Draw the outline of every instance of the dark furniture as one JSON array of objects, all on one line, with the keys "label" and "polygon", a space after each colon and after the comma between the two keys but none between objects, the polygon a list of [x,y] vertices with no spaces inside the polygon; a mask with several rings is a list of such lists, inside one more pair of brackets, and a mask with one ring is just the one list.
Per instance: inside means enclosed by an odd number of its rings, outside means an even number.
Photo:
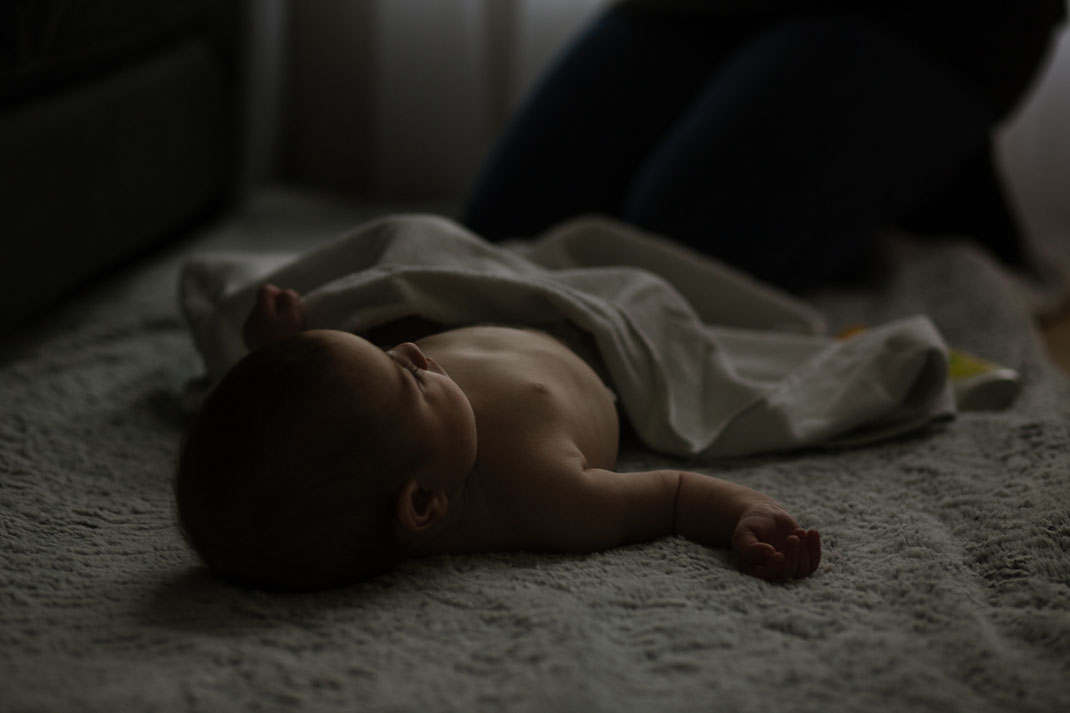
[{"label": "dark furniture", "polygon": [[240,52],[238,2],[201,0],[16,0],[0,5],[0,267],[0,331],[24,321],[106,269],[177,236],[227,199],[235,182],[236,86]]}]

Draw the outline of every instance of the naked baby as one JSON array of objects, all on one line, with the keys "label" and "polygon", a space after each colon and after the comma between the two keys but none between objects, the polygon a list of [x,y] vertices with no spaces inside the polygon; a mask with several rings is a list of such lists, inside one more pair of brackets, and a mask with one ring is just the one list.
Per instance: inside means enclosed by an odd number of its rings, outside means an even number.
[{"label": "naked baby", "polygon": [[403,558],[446,553],[501,551],[591,552],[676,534],[711,547],[731,546],[744,573],[770,580],[807,577],[817,569],[822,554],[819,533],[805,529],[775,500],[741,485],[705,475],[674,470],[614,473],[620,428],[614,396],[591,366],[555,338],[534,330],[485,325],[437,331],[400,323],[376,334],[357,335],[334,330],[305,330],[298,294],[265,284],[243,332],[250,351],[212,390],[185,442],[175,483],[180,518],[188,539],[214,573],[241,584],[267,589],[308,590],[343,585],[381,573]]}]

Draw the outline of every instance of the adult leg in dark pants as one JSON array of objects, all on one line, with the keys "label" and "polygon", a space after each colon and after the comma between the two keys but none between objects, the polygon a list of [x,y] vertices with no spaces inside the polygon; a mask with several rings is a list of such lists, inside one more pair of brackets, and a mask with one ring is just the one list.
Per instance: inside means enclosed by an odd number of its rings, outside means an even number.
[{"label": "adult leg in dark pants", "polygon": [[477,232],[491,239],[533,235],[560,221],[592,210],[619,217],[631,185],[651,154],[679,120],[723,62],[759,24],[755,20],[729,18],[695,24],[675,14],[615,7],[598,19],[553,66],[518,113],[489,160],[471,196],[464,221]]},{"label": "adult leg in dark pants", "polygon": [[789,18],[766,24],[725,24],[717,18],[665,15],[656,33],[642,13],[611,12],[578,43],[549,77],[505,139],[475,192],[467,218],[470,227],[491,237],[532,235],[569,216],[592,211],[603,212],[676,239],[789,289],[802,289],[842,275],[864,254],[878,232],[939,187],[986,138],[994,117],[984,104],[953,75],[890,32],[867,21],[834,16]]}]

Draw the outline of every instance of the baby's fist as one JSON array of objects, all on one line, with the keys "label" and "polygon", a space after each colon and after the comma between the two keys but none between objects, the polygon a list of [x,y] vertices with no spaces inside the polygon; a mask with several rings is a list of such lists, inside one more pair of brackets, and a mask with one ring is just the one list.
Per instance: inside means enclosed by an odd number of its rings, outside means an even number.
[{"label": "baby's fist", "polygon": [[297,292],[291,289],[283,289],[271,284],[264,284],[259,288],[256,304],[248,316],[243,326],[243,335],[247,348],[254,350],[271,342],[296,334],[304,329],[304,318],[301,311],[300,298]]},{"label": "baby's fist", "polygon": [[817,530],[804,530],[790,514],[777,503],[771,501],[753,505],[740,516],[732,536],[732,547],[740,558],[741,570],[746,574],[768,580],[796,579],[808,576],[816,570],[820,562],[821,554],[820,536]]}]

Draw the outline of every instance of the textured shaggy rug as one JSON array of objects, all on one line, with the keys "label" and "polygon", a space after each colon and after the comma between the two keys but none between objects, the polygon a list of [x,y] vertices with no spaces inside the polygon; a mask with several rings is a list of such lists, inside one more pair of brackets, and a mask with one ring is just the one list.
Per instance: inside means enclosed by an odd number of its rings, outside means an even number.
[{"label": "textured shaggy rug", "polygon": [[[835,327],[927,312],[952,344],[1019,369],[1026,385],[1017,405],[1007,412],[972,413],[913,437],[860,449],[677,465],[738,480],[782,499],[807,527],[821,528],[826,550],[819,574],[798,584],[772,585],[738,575],[729,555],[674,538],[590,556],[547,556],[518,553],[416,560],[375,581],[330,593],[283,596],[240,590],[213,580],[198,565],[176,530],[170,495],[171,471],[184,421],[178,394],[199,367],[175,302],[175,278],[184,251],[209,247],[264,248],[312,245],[376,213],[268,191],[223,224],[70,300],[41,324],[0,345],[0,711],[271,710],[763,711],[780,707],[795,711],[1053,711],[1070,709],[1070,383],[1045,357],[1020,287],[973,247],[889,244],[889,269],[870,287],[832,289],[812,297]],[[624,453],[622,469],[670,465],[665,458],[635,448]]]}]

